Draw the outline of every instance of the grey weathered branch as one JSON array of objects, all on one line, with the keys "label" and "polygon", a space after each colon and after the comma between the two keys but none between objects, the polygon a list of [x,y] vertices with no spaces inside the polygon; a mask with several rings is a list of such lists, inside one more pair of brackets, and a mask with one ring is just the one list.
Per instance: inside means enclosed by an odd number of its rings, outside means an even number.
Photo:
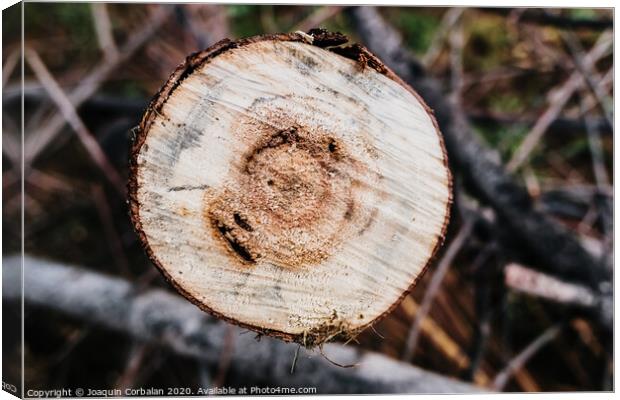
[{"label": "grey weathered branch", "polygon": [[[26,256],[24,274],[25,300],[28,304],[48,308],[117,331],[123,332],[141,340],[158,342],[179,354],[199,359],[209,366],[217,365],[229,325],[212,318],[184,299],[160,289],[141,291],[124,279],[107,276],[81,268]],[[324,353],[332,359],[345,364],[358,364],[353,368],[340,368],[331,364],[317,352],[301,349],[294,374],[290,375],[291,363],[297,346],[266,337],[257,342],[252,334],[240,335],[242,329],[236,328],[229,372],[230,382],[241,382],[242,386],[265,385],[289,387],[316,387],[318,393],[397,393],[446,392],[459,393],[481,391],[474,386],[438,375],[375,353],[360,351],[352,347],[333,344],[324,346]],[[19,255],[3,259],[3,297],[17,300],[20,295],[19,279],[21,261]]]},{"label": "grey weathered branch", "polygon": [[510,230],[512,234],[509,238],[511,247],[517,245],[536,259],[536,267],[569,281],[584,283],[596,290],[600,290],[600,283],[610,279],[610,272],[602,261],[591,255],[569,231],[534,208],[531,199],[526,190],[505,171],[496,153],[484,146],[474,134],[462,109],[447,101],[437,80],[425,74],[420,64],[404,47],[399,33],[385,22],[374,7],[357,7],[348,11],[359,35],[368,47],[417,90],[433,110],[446,140],[449,158],[455,170],[464,176],[466,187],[484,201],[494,208],[503,227]]},{"label": "grey weathered branch", "polygon": [[523,293],[542,298],[550,301],[579,309],[590,315],[594,315],[604,327],[610,331],[613,329],[613,300],[610,296],[597,293],[584,286],[572,283],[564,282],[558,279],[533,270],[515,263],[509,263],[505,268],[505,280],[506,286]]},{"label": "grey weathered branch", "polygon": [[523,349],[518,355],[513,358],[503,370],[498,373],[494,380],[493,385],[494,388],[499,391],[503,390],[508,383],[513,374],[520,369],[537,353],[546,345],[555,339],[561,332],[562,325],[559,323],[552,326],[545,331],[532,342]]},{"label": "grey weathered branch", "polygon": [[599,299],[591,290],[586,287],[579,285],[567,283],[528,268],[516,263],[509,263],[505,268],[505,281],[507,286],[518,291],[528,294],[541,297],[559,303],[571,304],[582,307],[589,308],[595,307]]}]

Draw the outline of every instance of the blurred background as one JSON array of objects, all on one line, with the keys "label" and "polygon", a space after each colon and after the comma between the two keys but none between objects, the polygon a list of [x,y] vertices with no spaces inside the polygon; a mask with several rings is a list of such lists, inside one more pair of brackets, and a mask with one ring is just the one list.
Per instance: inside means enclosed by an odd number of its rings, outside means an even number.
[{"label": "blurred background", "polygon": [[[604,9],[467,9],[390,7],[353,9],[340,6],[190,5],[26,3],[24,7],[24,237],[25,253],[120,277],[144,288],[159,287],[173,292],[140,247],[128,216],[125,192],[129,140],[149,100],[187,55],[219,41],[270,32],[306,31],[317,26],[347,34],[353,42],[364,43],[417,89],[435,110],[446,139],[455,178],[455,202],[446,245],[419,285],[389,316],[349,344],[494,391],[612,391],[613,371],[610,295],[611,258],[613,249],[613,62],[612,11]],[[208,368],[169,349],[46,308],[25,304],[25,386],[30,388],[85,387],[103,388],[197,386],[207,373],[220,385],[230,385],[226,361]],[[3,10],[3,177],[3,256],[20,252],[21,243],[20,149],[21,67],[20,7]],[[3,349],[4,375],[19,376],[19,333],[5,334]],[[19,319],[18,309],[5,307],[5,323]]]}]

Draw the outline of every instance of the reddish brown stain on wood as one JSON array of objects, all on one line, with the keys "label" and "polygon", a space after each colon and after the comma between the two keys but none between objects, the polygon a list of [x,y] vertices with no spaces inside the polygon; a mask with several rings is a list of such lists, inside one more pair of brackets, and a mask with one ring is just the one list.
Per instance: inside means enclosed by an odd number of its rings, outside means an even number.
[{"label": "reddish brown stain on wood", "polygon": [[241,269],[259,262],[268,262],[287,269],[307,268],[324,260],[336,251],[341,244],[367,224],[369,212],[363,212],[357,193],[360,187],[358,179],[372,174],[367,165],[353,157],[345,145],[331,132],[308,127],[266,99],[255,104],[254,109],[236,123],[232,130],[240,138],[247,142],[247,151],[238,155],[238,165],[229,172],[230,178],[214,197],[212,192],[206,199],[204,217],[214,236]]}]

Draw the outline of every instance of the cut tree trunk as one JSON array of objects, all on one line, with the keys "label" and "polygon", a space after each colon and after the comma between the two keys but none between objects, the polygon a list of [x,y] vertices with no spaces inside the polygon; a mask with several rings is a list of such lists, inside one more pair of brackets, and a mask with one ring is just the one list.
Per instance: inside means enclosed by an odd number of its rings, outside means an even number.
[{"label": "cut tree trunk", "polygon": [[225,40],[204,51],[191,55],[172,75],[146,111],[132,149],[129,195],[132,220],[150,258],[177,290],[201,308],[238,325],[310,347],[335,338],[350,338],[391,310],[412,289],[444,239],[451,201],[451,178],[441,135],[430,110],[416,93],[361,45],[343,47],[347,37],[320,30],[254,37],[234,42]]}]

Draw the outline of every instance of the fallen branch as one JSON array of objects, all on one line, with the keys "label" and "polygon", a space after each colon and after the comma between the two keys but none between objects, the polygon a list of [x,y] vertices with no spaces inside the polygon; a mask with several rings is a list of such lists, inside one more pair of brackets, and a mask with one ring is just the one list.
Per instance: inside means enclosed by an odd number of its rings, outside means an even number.
[{"label": "fallen branch", "polygon": [[60,111],[60,115],[66,120],[78,136],[78,138],[92,159],[101,170],[110,182],[121,195],[125,193],[124,180],[113,166],[93,135],[79,116],[75,108],[67,96],[56,81],[35,50],[26,47],[24,52],[26,60],[40,82],[44,87]]},{"label": "fallen branch", "polygon": [[[266,337],[257,342],[252,335],[240,335],[242,330],[217,320],[181,298],[164,290],[154,289],[139,292],[129,281],[89,271],[85,269],[26,256],[24,262],[24,299],[28,304],[54,310],[110,329],[128,334],[139,340],[156,342],[169,348],[178,354],[201,360],[210,367],[218,366],[228,328],[235,330],[227,379],[231,382],[243,382],[243,386],[264,385],[292,387],[317,387],[317,393],[451,393],[478,392],[479,388],[414,367],[372,352],[361,352],[357,349],[336,344],[325,345],[324,350],[329,358],[346,364],[355,363],[357,367],[346,369],[335,367],[317,353],[301,348],[295,374],[290,374],[291,363],[297,346]],[[11,284],[20,281],[20,256],[14,256],[3,259],[3,299],[19,300],[21,285]]]},{"label": "fallen branch", "polygon": [[598,301],[597,296],[589,289],[583,286],[567,283],[515,263],[510,263],[505,268],[505,277],[506,285],[515,290],[531,295],[541,297],[556,302],[566,304],[570,304],[588,308],[595,307]]},{"label": "fallen branch", "polygon": [[403,361],[410,361],[414,353],[420,334],[422,323],[430,311],[432,305],[435,297],[453,261],[470,236],[473,225],[472,221],[468,220],[460,229],[456,237],[452,240],[447,248],[445,253],[434,272],[420,307],[412,324],[408,334],[405,350],[402,357]]},{"label": "fallen branch", "polygon": [[[609,178],[605,167],[605,163],[602,143],[599,130],[591,117],[587,114],[583,112],[583,119],[585,124],[592,161],[592,165],[596,183],[597,183],[597,187],[602,188],[609,185]],[[580,105],[582,112],[585,108],[585,96],[582,96],[580,100]]]},{"label": "fallen branch", "polygon": [[111,59],[117,58],[119,53],[114,39],[112,26],[106,4],[104,3],[91,3],[91,13],[100,49],[106,58]]},{"label": "fallen branch", "polygon": [[[577,220],[581,220],[592,206],[595,205],[606,208],[612,208],[612,202],[613,198],[606,193],[607,186],[603,186],[600,190],[595,186],[592,188],[582,188],[578,187],[572,188],[570,186],[565,188],[549,189],[541,193],[538,199],[538,205],[542,211],[551,215]],[[600,215],[598,219],[602,226],[607,222],[604,218],[614,219],[609,215]]]},{"label": "fallen branch", "polygon": [[441,53],[442,48],[448,34],[451,30],[459,21],[466,8],[451,8],[444,13],[438,29],[434,36],[432,41],[423,57],[421,61],[426,68],[431,67],[435,62]]},{"label": "fallen branch", "polygon": [[513,375],[513,374],[523,367],[535,354],[547,344],[556,338],[560,333],[562,328],[561,324],[556,324],[549,328],[538,337],[525,348],[515,357],[507,365],[500,373],[498,373],[493,383],[493,388],[498,391],[502,391]]},{"label": "fallen branch", "polygon": [[[170,15],[172,8],[162,6],[155,11],[150,19],[143,24],[143,28],[136,32],[131,34],[127,42],[120,48],[118,57],[105,59],[86,76],[75,90],[67,95],[72,105],[77,108],[97,91],[109,75],[120,65],[127,60],[153,36]],[[54,140],[66,123],[64,116],[60,114],[54,114],[38,131],[36,135],[30,136],[24,145],[24,164],[26,169],[34,162],[39,154]]]},{"label": "fallen branch", "polygon": [[606,98],[608,97],[600,83],[599,82],[603,79],[599,75],[595,65],[587,65],[582,61],[588,58],[578,39],[573,32],[562,32],[561,36],[568,47],[577,70],[582,76],[588,88],[593,94],[610,126],[613,126],[613,112]]},{"label": "fallen branch", "polygon": [[[538,119],[535,124],[527,134],[524,139],[515,151],[506,166],[507,171],[512,172],[516,171],[529,157],[532,152],[539,143],[551,122],[557,118],[576,90],[585,84],[583,74],[576,70],[563,84],[556,89],[551,90],[547,96],[548,106],[544,112]],[[584,70],[591,70],[597,61],[608,54],[611,49],[613,43],[613,39],[610,33],[606,32],[599,37],[597,42],[589,52],[585,55],[582,64]]]},{"label": "fallen branch", "polygon": [[7,58],[2,68],[3,73],[2,76],[2,87],[4,88],[11,77],[13,72],[19,61],[21,57],[21,52],[16,49],[11,52]]}]

